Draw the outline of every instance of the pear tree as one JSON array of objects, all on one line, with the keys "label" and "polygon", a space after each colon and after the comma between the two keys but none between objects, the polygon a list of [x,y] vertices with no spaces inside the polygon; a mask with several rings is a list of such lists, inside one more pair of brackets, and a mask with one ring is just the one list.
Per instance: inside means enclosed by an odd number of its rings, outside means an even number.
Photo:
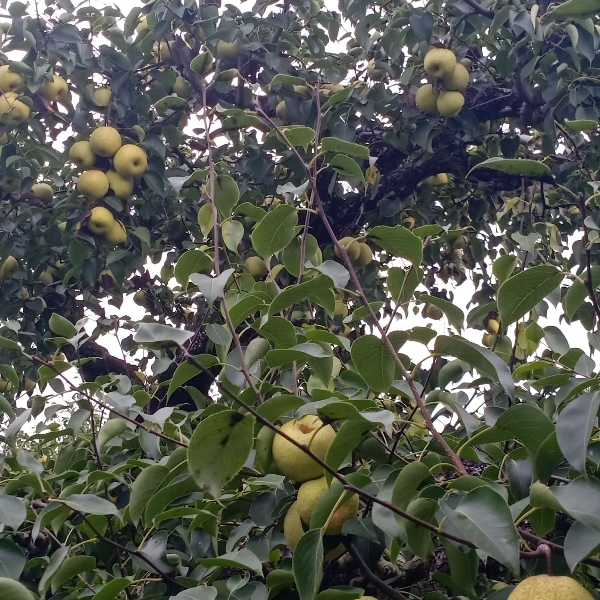
[{"label": "pear tree", "polygon": [[7,0],[0,18],[0,600],[360,600],[600,600],[599,372],[600,274],[599,7],[595,0],[544,1],[466,0],[443,2],[293,0],[231,4],[152,0],[127,6],[54,0],[31,4]]}]

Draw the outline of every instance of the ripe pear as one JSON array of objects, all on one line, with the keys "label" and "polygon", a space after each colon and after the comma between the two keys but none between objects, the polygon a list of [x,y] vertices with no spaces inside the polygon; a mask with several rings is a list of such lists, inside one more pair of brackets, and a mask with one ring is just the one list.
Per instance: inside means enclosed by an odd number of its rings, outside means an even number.
[{"label": "ripe pear", "polygon": [[344,318],[348,316],[349,312],[348,306],[341,300],[336,300],[335,303],[334,316],[341,316]]},{"label": "ripe pear", "polygon": [[31,188],[31,192],[38,198],[39,198],[45,202],[50,202],[53,200],[54,196],[53,188],[47,183],[42,182],[34,184]]},{"label": "ripe pear", "polygon": [[438,112],[437,105],[438,94],[434,93],[432,84],[425,84],[418,89],[415,95],[415,101],[417,106],[422,112],[434,114]]},{"label": "ripe pear", "polygon": [[18,268],[18,261],[10,254],[6,259],[2,265],[3,273],[3,278],[9,278],[13,276],[17,272]]},{"label": "ripe pear", "polygon": [[106,233],[105,238],[106,243],[113,246],[118,245],[124,244],[127,240],[127,233],[125,227],[121,221],[115,220],[110,230]]},{"label": "ripe pear", "polygon": [[109,106],[112,94],[112,90],[109,88],[100,88],[94,91],[94,96],[98,104],[102,107],[107,107]]},{"label": "ripe pear", "polygon": [[24,83],[22,75],[18,73],[8,70],[0,73],[0,90],[4,93],[9,92],[13,92]]},{"label": "ripe pear", "polygon": [[321,93],[328,96],[336,93],[345,89],[345,86],[341,84],[336,84],[326,83],[321,86]]},{"label": "ripe pear", "polygon": [[77,184],[77,188],[79,192],[91,200],[97,200],[103,198],[109,190],[109,182],[107,177],[104,172],[97,170],[87,170],[79,178]]},{"label": "ripe pear", "polygon": [[182,98],[187,98],[191,89],[191,83],[181,76],[177,76],[173,89],[174,93],[178,96]]},{"label": "ripe pear", "polygon": [[486,330],[489,334],[493,335],[497,335],[499,333],[500,327],[500,322],[496,319],[489,319],[486,326]]},{"label": "ripe pear", "polygon": [[[295,481],[303,482],[308,480],[317,478],[323,475],[323,468],[310,457],[297,447],[292,444],[280,435],[276,435],[273,444],[273,457],[280,471],[287,477]],[[285,423],[281,428],[283,432],[298,442],[307,446],[315,455],[324,460],[328,450],[336,435],[335,430],[329,425],[325,425],[316,415],[306,415],[299,420],[293,419]]]},{"label": "ripe pear", "polygon": [[239,40],[234,40],[233,42],[229,43],[223,40],[218,40],[216,47],[215,52],[217,58],[232,59],[238,56],[239,50]]},{"label": "ripe pear", "polygon": [[[339,240],[339,244],[345,248],[349,258],[351,262],[357,261],[360,256],[361,249],[360,248],[360,244],[354,237],[347,236]],[[341,253],[335,245],[334,250],[336,256],[341,259],[342,257]]]},{"label": "ripe pear", "polygon": [[48,269],[44,270],[39,276],[39,281],[46,286],[47,286],[51,285],[54,281],[53,272]]},{"label": "ripe pear", "polygon": [[123,199],[127,199],[132,196],[134,187],[134,181],[132,177],[127,177],[122,175],[116,171],[112,170],[106,171],[106,174],[110,188],[116,197]]},{"label": "ripe pear", "polygon": [[0,114],[4,114],[9,113],[11,116],[14,123],[21,123],[28,119],[30,114],[30,109],[28,105],[18,99],[18,95],[14,92],[8,92],[0,96]]},{"label": "ripe pear", "polygon": [[549,600],[593,600],[592,595],[573,578],[564,576],[557,577],[546,575],[537,575],[525,579],[519,583],[509,596],[509,600],[536,600],[540,599]]},{"label": "ripe pear", "polygon": [[290,123],[290,116],[286,104],[284,100],[283,100],[277,104],[276,109],[276,115],[282,122],[286,123]]},{"label": "ripe pear", "polygon": [[428,304],[426,311],[426,317],[435,320],[440,320],[443,316],[443,311],[438,307],[432,304]]},{"label": "ripe pear", "polygon": [[21,299],[24,301],[26,301],[30,299],[30,294],[28,289],[24,287],[21,287],[20,294]]},{"label": "ripe pear", "polygon": [[448,184],[449,180],[449,177],[447,173],[439,173],[439,174],[425,178],[425,183],[432,186],[442,186]]},{"label": "ripe pear", "polygon": [[[317,502],[321,496],[329,487],[324,476],[314,480],[307,481],[301,485],[298,491],[297,503],[301,519],[308,525]],[[359,505],[359,498],[355,493],[340,506],[330,518],[327,526],[325,530],[325,535],[341,535],[343,524],[346,520],[357,517]]]},{"label": "ripe pear", "polygon": [[148,165],[147,156],[143,149],[138,146],[131,144],[126,144],[118,150],[114,157],[114,169],[121,175],[127,177],[136,177],[143,174],[146,170]]},{"label": "ripe pear", "polygon": [[72,145],[69,151],[69,160],[77,167],[81,169],[89,169],[94,166],[96,156],[92,150],[91,145],[89,141],[78,141]]},{"label": "ripe pear", "polygon": [[60,76],[53,75],[51,80],[44,80],[39,89],[39,93],[45,98],[51,102],[61,102],[66,101],[69,97],[70,92],[66,80]]},{"label": "ripe pear", "polygon": [[[298,506],[298,502],[294,502],[288,510],[284,519],[283,531],[288,547],[293,551],[296,547],[300,539],[305,533]],[[329,561],[337,559],[345,552],[344,544],[340,544],[336,547],[324,555],[324,560]]]},{"label": "ripe pear", "polygon": [[162,41],[159,46],[159,53],[161,61],[168,65],[175,64],[171,53],[170,45],[172,42],[167,43],[166,41]]},{"label": "ripe pear", "polygon": [[438,110],[442,116],[449,118],[457,116],[460,112],[465,102],[465,98],[460,92],[454,91],[442,91],[438,97],[437,106]]},{"label": "ripe pear", "polygon": [[113,215],[107,208],[99,206],[93,208],[87,223],[88,228],[95,234],[107,234],[112,228],[115,222]]},{"label": "ripe pear", "polygon": [[251,275],[256,278],[260,278],[265,277],[268,271],[267,267],[263,259],[257,256],[252,256],[247,258],[244,264],[246,268]]},{"label": "ripe pear", "polygon": [[95,129],[90,136],[90,146],[93,153],[99,156],[106,157],[113,157],[121,147],[122,143],[120,134],[115,128],[108,126],[103,126]]},{"label": "ripe pear", "polygon": [[449,91],[459,91],[464,92],[468,88],[470,81],[470,76],[468,71],[462,64],[458,63],[452,74],[442,80],[442,89]]},{"label": "ripe pear", "polygon": [[367,243],[359,242],[360,253],[358,259],[356,260],[356,264],[361,266],[365,266],[371,263],[373,259],[373,253],[369,245],[365,244]]},{"label": "ripe pear", "polygon": [[456,56],[451,50],[442,48],[432,48],[425,57],[424,62],[424,68],[427,74],[435,78],[445,78],[451,75],[457,64]]}]

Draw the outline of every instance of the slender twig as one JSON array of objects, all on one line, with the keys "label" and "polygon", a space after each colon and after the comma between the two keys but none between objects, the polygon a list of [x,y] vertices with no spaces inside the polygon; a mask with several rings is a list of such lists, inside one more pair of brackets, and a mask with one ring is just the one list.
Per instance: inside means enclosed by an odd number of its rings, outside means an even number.
[{"label": "slender twig", "polygon": [[592,279],[591,248],[589,242],[589,234],[588,227],[586,223],[586,218],[587,210],[584,197],[580,194],[579,203],[583,232],[583,239],[585,251],[587,279],[586,284],[589,297],[590,296],[596,317],[596,321],[600,323],[600,306],[596,296]]}]

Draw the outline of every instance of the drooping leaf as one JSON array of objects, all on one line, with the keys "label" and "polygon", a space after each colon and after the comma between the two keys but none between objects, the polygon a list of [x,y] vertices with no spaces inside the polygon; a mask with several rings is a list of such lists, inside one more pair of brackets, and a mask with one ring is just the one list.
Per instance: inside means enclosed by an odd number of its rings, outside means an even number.
[{"label": "drooping leaf", "polygon": [[481,168],[490,169],[513,175],[517,175],[530,178],[542,178],[551,176],[551,169],[544,163],[539,161],[528,159],[513,159],[498,157],[492,157],[478,164],[469,171],[467,178],[474,171]]},{"label": "drooping leaf", "polygon": [[155,493],[169,472],[168,468],[162,465],[154,464],[143,469],[132,484],[131,487],[129,505],[129,514],[134,525],[137,525],[148,503],[148,499]]},{"label": "drooping leaf", "polygon": [[372,335],[359,337],[352,345],[351,352],[353,362],[358,372],[372,390],[378,392],[385,392],[390,388],[394,380],[395,368],[395,360],[390,350],[380,338]]},{"label": "drooping leaf", "polygon": [[61,500],[65,505],[72,509],[84,514],[103,515],[118,515],[119,509],[110,501],[93,494],[73,494]]},{"label": "drooping leaf", "polygon": [[215,178],[214,185],[214,203],[216,207],[223,216],[227,218],[232,215],[233,210],[238,202],[240,197],[240,193],[239,188],[235,180],[231,177],[227,175],[219,175]]},{"label": "drooping leaf", "polygon": [[369,236],[382,248],[391,254],[405,259],[409,261],[416,267],[421,264],[423,256],[423,247],[421,239],[410,231],[399,225],[394,227],[382,226],[377,226],[370,231]]},{"label": "drooping leaf", "polygon": [[26,509],[22,499],[15,496],[4,495],[0,495],[0,523],[16,531],[26,519]]},{"label": "drooping leaf", "polygon": [[323,152],[333,152],[340,153],[345,155],[367,160],[369,157],[369,151],[367,147],[351,142],[331,137],[326,137],[321,140],[321,147]]},{"label": "drooping leaf", "polygon": [[323,574],[323,533],[321,529],[312,529],[301,537],[295,549],[293,557],[293,569],[296,586],[300,600],[314,600],[319,588]]}]

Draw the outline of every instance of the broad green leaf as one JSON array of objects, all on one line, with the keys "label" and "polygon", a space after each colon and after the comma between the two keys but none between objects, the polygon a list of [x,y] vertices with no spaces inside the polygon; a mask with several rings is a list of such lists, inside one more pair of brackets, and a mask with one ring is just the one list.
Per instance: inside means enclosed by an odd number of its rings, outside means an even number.
[{"label": "broad green leaf", "polygon": [[238,247],[242,240],[244,235],[244,227],[238,220],[230,219],[222,223],[221,229],[223,240],[227,248],[236,254],[238,254]]},{"label": "broad green leaf", "polygon": [[[343,422],[328,450],[325,462],[333,469],[337,471],[344,461],[360,442],[369,431],[375,427],[374,423],[367,422],[360,420],[348,420]],[[325,472],[325,476],[328,483],[332,481],[333,476],[329,472]]]},{"label": "broad green leaf", "polygon": [[320,586],[323,575],[323,533],[322,529],[311,529],[301,537],[295,549],[292,562],[296,587],[300,600],[314,600]]},{"label": "broad green leaf", "polygon": [[73,494],[61,500],[65,505],[72,509],[84,514],[107,515],[119,514],[118,508],[111,502],[103,498],[90,494]]},{"label": "broad green leaf", "polygon": [[[587,286],[587,272],[583,272],[580,276],[585,283],[578,280],[573,281],[566,293],[563,299],[563,305],[566,316],[571,320],[584,301],[589,297],[589,292]],[[600,265],[596,265],[591,268],[591,278],[593,290],[600,286]]]},{"label": "broad green leaf", "polygon": [[[287,270],[296,277],[300,275],[301,243],[301,237],[295,237],[292,241],[283,251],[282,260]],[[320,253],[318,242],[314,236],[307,234],[305,242],[305,263],[310,262],[317,267],[322,261],[322,257]]]},{"label": "broad green leaf", "polygon": [[349,157],[342,154],[338,154],[330,162],[329,166],[342,175],[357,178],[364,186],[365,182],[363,171],[356,161]]},{"label": "broad green leaf", "polygon": [[100,591],[95,594],[92,598],[92,600],[113,600],[127,587],[133,583],[129,580],[124,578],[117,578],[103,585]]},{"label": "broad green leaf", "polygon": [[0,496],[0,523],[16,531],[17,531],[25,520],[26,516],[26,509],[23,500],[15,496],[10,496],[5,494]]},{"label": "broad green leaf", "polygon": [[368,160],[369,156],[369,149],[365,146],[351,142],[344,141],[338,138],[330,137],[326,137],[321,140],[321,148],[323,152],[334,152],[362,159]]},{"label": "broad green leaf", "polygon": [[22,574],[26,561],[25,556],[20,547],[9,539],[4,538],[0,540],[0,577],[18,580]]},{"label": "broad green leaf", "polygon": [[[335,304],[335,298],[331,289],[333,284],[330,278],[325,276],[319,276],[314,279],[295,285],[289,286],[278,295],[273,301],[269,309],[269,316],[283,311],[290,306],[300,303],[307,298],[315,302],[324,308],[333,312]],[[319,295],[324,290],[329,292],[332,302],[326,306],[321,305],[322,300]]]},{"label": "broad green leaf", "polygon": [[80,556],[73,556],[63,561],[51,580],[51,590],[54,595],[62,586],[65,583],[77,575],[82,574],[88,571],[93,571],[96,567],[96,559],[92,556],[78,555]]},{"label": "broad green leaf", "polygon": [[180,285],[186,287],[189,280],[189,276],[194,273],[206,273],[211,271],[213,266],[213,258],[199,250],[190,250],[183,253],[175,265],[174,274],[175,278]]},{"label": "broad green leaf", "polygon": [[12,580],[3,582],[2,589],[0,589],[0,598],[3,600],[34,600],[34,595],[30,592],[28,588],[18,581],[10,579]]},{"label": "broad green leaf", "polygon": [[435,355],[450,355],[471,365],[487,376],[491,377],[493,381],[498,381],[504,388],[509,397],[514,398],[515,390],[513,377],[506,363],[499,357],[489,350],[471,342],[459,337],[438,336],[435,345]]},{"label": "broad green leaf", "polygon": [[173,596],[171,596],[169,600],[215,600],[217,596],[218,592],[215,587],[206,585],[199,585],[199,586],[184,590]]},{"label": "broad green leaf", "polygon": [[284,249],[292,240],[295,234],[295,229],[298,222],[298,215],[296,210],[293,206],[285,204],[280,204],[260,221],[254,230],[251,237],[254,250],[259,254],[265,257],[269,257],[277,252]]},{"label": "broad green leaf", "polygon": [[323,347],[318,344],[309,342],[298,345],[292,348],[279,350],[272,350],[268,352],[266,357],[267,363],[270,368],[274,368],[297,361],[307,361],[310,357],[317,358],[326,358],[331,356],[331,351],[327,352]]},{"label": "broad green leaf", "polygon": [[68,320],[56,312],[54,312],[50,318],[49,323],[50,328],[52,332],[62,337],[69,339],[73,337],[77,334],[77,330],[73,324]]},{"label": "broad green leaf", "polygon": [[[432,532],[417,524],[410,520],[406,520],[405,527],[407,539],[407,543],[412,553],[421,558],[425,559],[432,555],[434,551],[432,536]],[[427,522],[434,523],[434,517],[438,507],[438,501],[427,498],[417,498],[408,505],[406,511],[412,516]]]},{"label": "broad green leaf", "polygon": [[175,371],[169,385],[167,396],[169,399],[175,391],[183,386],[186,382],[203,372],[202,367],[207,370],[209,369],[218,363],[218,359],[213,355],[209,354],[202,354],[194,357],[194,361],[198,363],[200,367],[187,361],[180,364]]},{"label": "broad green leaf", "polygon": [[127,430],[127,421],[120,418],[114,418],[106,421],[98,433],[97,442],[98,451],[102,452],[107,442],[123,433]]},{"label": "broad green leaf", "polygon": [[230,217],[240,197],[240,193],[239,188],[235,180],[231,177],[227,175],[219,175],[215,178],[214,185],[214,204],[221,214],[226,218]]},{"label": "broad green leaf", "polygon": [[295,328],[290,321],[279,316],[273,315],[263,324],[258,328],[258,332],[270,341],[275,343],[277,349],[286,349],[296,345],[297,341]]},{"label": "broad green leaf", "polygon": [[442,509],[446,517],[462,537],[471,541],[480,549],[499,562],[509,568],[515,574],[519,573],[519,539],[510,510],[504,499],[489,487],[483,486],[475,489],[465,495],[454,510],[446,504],[442,504]]},{"label": "broad green leaf", "polygon": [[[429,468],[423,463],[415,461],[408,464],[401,470],[395,482],[392,493],[391,502],[395,507],[405,511],[413,499],[417,496],[417,492],[422,483],[426,480],[430,478]],[[406,519],[398,515],[394,515],[397,521],[404,529],[406,524]]]},{"label": "broad green leaf", "polygon": [[419,298],[419,300],[435,306],[441,309],[447,317],[449,321],[456,329],[461,330],[464,326],[464,312],[454,303],[435,296],[433,296],[426,294],[422,294]]},{"label": "broad green leaf", "polygon": [[312,143],[315,137],[315,132],[312,128],[300,125],[285,126],[281,128],[287,139],[292,146],[298,146],[307,148],[310,143]]},{"label": "broad green leaf", "polygon": [[252,294],[248,294],[242,298],[239,302],[232,306],[229,311],[233,326],[236,327],[242,323],[247,318],[255,313],[262,308],[266,306],[263,299],[259,296]]},{"label": "broad green leaf", "polygon": [[192,332],[165,325],[158,323],[149,323],[145,322],[139,324],[133,338],[136,343],[145,344],[153,344],[157,343],[161,344],[174,345],[172,344],[183,346],[194,334]]},{"label": "broad green leaf", "polygon": [[372,390],[376,392],[385,392],[390,388],[394,380],[395,370],[395,361],[394,357],[389,349],[381,339],[372,335],[367,335],[358,338],[352,345],[351,350],[351,354],[354,365],[361,376]]},{"label": "broad green leaf", "polygon": [[534,471],[539,480],[543,483],[548,482],[556,467],[564,458],[561,450],[558,444],[556,431],[553,431],[538,447],[534,465]]},{"label": "broad green leaf", "polygon": [[496,278],[501,286],[512,274],[517,264],[517,258],[512,255],[503,255],[494,261],[492,268],[493,274]]},{"label": "broad green leaf", "polygon": [[188,494],[199,491],[199,488],[192,477],[187,475],[187,470],[171,483],[167,484],[161,484],[155,493],[146,503],[146,507],[144,513],[144,521],[149,524],[173,502],[179,498]]},{"label": "broad green leaf", "polygon": [[0,348],[5,349],[11,350],[15,350],[21,352],[22,350],[20,345],[16,342],[7,338],[3,337],[0,336]]},{"label": "broad green leaf", "polygon": [[299,77],[289,75],[282,73],[277,73],[273,78],[270,83],[271,88],[272,87],[277,84],[290,86],[299,85],[306,86],[307,84],[305,80]]},{"label": "broad green leaf", "polygon": [[491,169],[512,175],[516,175],[531,178],[541,178],[551,176],[551,169],[544,163],[539,161],[528,159],[513,159],[498,157],[493,157],[481,162],[471,169],[467,175],[467,179],[472,172],[478,169],[483,168]]},{"label": "broad green leaf", "polygon": [[[597,121],[584,119],[582,120],[571,120],[565,119],[565,125],[570,129],[577,132],[590,131],[596,131],[598,127]],[[596,2],[596,3],[600,9],[600,2]]]},{"label": "broad green leaf", "polygon": [[404,258],[412,263],[415,268],[421,264],[423,256],[423,247],[421,239],[406,228],[398,225],[394,227],[382,226],[378,226],[374,228],[369,232],[369,236],[383,249],[393,255]]},{"label": "broad green leaf", "polygon": [[272,422],[276,421],[280,416],[288,412],[296,409],[304,405],[305,401],[297,396],[289,395],[281,395],[279,396],[274,396],[265,401],[257,408],[257,412],[262,416]]},{"label": "broad green leaf", "polygon": [[188,108],[188,104],[186,100],[177,96],[167,96],[155,102],[154,106],[156,110],[159,114],[164,114],[168,110],[182,110]]},{"label": "broad green leaf", "polygon": [[229,279],[235,270],[231,269],[227,269],[217,276],[213,277],[201,274],[194,274],[190,275],[190,281],[196,285],[201,293],[205,296],[207,302],[211,305],[215,302],[216,299],[222,295]]},{"label": "broad green leaf", "polygon": [[446,551],[446,555],[450,569],[450,573],[453,581],[460,585],[466,591],[471,593],[475,596],[473,589],[477,579],[479,562],[479,558],[475,549],[462,547],[458,547],[452,542],[446,538],[440,536],[440,539]]},{"label": "broad green leaf", "polygon": [[243,415],[233,410],[225,410],[203,419],[195,429],[188,446],[188,465],[193,477],[200,488],[206,488],[214,498],[219,498],[221,488],[239,472],[245,463],[253,445],[253,439],[254,417],[249,414]]},{"label": "broad green leaf", "polygon": [[137,476],[131,486],[129,505],[129,514],[134,525],[137,525],[148,504],[148,501],[159,488],[165,478],[169,473],[169,469],[163,465],[153,464],[143,469]]},{"label": "broad green leaf", "polygon": [[562,452],[573,468],[583,474],[585,473],[585,466],[588,454],[588,446],[593,429],[596,422],[600,405],[600,392],[589,392],[571,401],[559,414],[556,426],[557,441]]},{"label": "broad green leaf", "polygon": [[577,18],[585,16],[591,16],[597,14],[600,9],[600,0],[569,0],[559,5],[555,9],[550,12],[550,16],[557,18]]},{"label": "broad green leaf", "polygon": [[597,550],[600,545],[600,530],[591,528],[579,522],[574,522],[569,529],[564,541],[564,555],[568,565],[572,573],[580,562],[591,555],[597,553]]},{"label": "broad green leaf", "polygon": [[515,322],[532,310],[547,296],[559,286],[565,275],[551,265],[538,265],[521,272],[507,280],[500,288],[498,294],[498,309],[504,328]]},{"label": "broad green leaf", "polygon": [[249,569],[262,576],[262,563],[254,553],[246,548],[238,551],[232,552],[213,558],[204,558],[199,561],[204,567],[213,567],[217,566],[222,567],[228,567],[238,569]]},{"label": "broad green leaf", "polygon": [[600,482],[595,479],[580,476],[566,485],[558,487],[554,486],[551,489],[563,509],[572,517],[583,524],[600,532]]},{"label": "broad green leaf", "polygon": [[53,553],[47,566],[45,567],[44,572],[39,582],[38,586],[39,594],[43,597],[49,588],[52,578],[56,573],[67,556],[70,548],[66,546],[61,547]]}]

